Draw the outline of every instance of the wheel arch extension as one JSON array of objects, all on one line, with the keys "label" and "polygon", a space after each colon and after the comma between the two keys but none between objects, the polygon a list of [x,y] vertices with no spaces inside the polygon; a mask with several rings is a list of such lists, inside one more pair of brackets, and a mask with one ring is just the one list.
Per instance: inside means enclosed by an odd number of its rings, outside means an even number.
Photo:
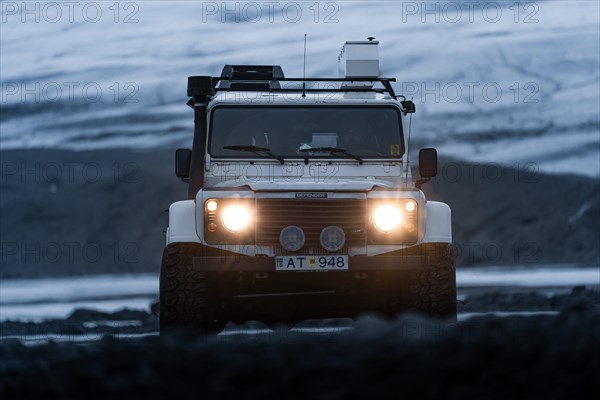
[{"label": "wheel arch extension", "polygon": [[178,242],[202,243],[196,231],[196,205],[194,200],[186,200],[173,203],[169,208],[169,225],[166,237],[166,244]]},{"label": "wheel arch extension", "polygon": [[427,212],[425,237],[423,239],[422,243],[452,243],[452,234],[451,211],[450,207],[445,203],[434,201],[428,201],[426,207],[426,212]]}]

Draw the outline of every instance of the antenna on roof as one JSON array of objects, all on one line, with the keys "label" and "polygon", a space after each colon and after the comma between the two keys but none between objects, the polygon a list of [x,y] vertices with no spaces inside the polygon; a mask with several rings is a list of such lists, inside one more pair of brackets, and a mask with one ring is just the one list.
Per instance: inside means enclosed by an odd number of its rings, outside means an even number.
[{"label": "antenna on roof", "polygon": [[407,144],[408,142],[408,148],[406,152],[407,163],[406,168],[406,176],[405,181],[407,185],[408,183],[408,176],[410,165],[409,157],[411,148],[410,143],[412,127],[412,114],[411,112],[409,119],[409,124],[408,139]]},{"label": "antenna on roof", "polygon": [[[304,50],[303,73],[303,79],[306,79],[306,48],[307,34],[305,34],[304,37]],[[303,98],[306,97],[305,92],[306,86],[305,88],[306,84],[307,83],[303,82],[303,91],[302,96]]]}]

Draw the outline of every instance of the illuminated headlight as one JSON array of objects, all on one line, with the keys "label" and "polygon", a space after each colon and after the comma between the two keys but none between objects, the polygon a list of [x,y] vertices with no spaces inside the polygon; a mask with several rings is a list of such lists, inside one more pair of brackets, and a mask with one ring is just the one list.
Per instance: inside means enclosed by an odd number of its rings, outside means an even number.
[{"label": "illuminated headlight", "polygon": [[368,243],[376,245],[385,245],[412,244],[417,243],[419,238],[419,205],[417,199],[395,198],[380,198],[369,201],[370,219],[370,228],[368,231]]},{"label": "illuminated headlight", "polygon": [[392,205],[382,205],[375,209],[373,216],[373,222],[376,228],[382,232],[386,233],[391,232],[397,229],[401,224],[403,219],[403,215],[400,210],[396,207]]},{"label": "illuminated headlight", "polygon": [[224,209],[222,215],[222,221],[226,229],[232,232],[239,232],[247,228],[250,222],[250,212],[244,207],[240,205],[231,205]]},{"label": "illuminated headlight", "polygon": [[208,244],[249,244],[254,243],[255,238],[254,215],[254,198],[210,198],[205,201],[204,206],[204,238]]}]

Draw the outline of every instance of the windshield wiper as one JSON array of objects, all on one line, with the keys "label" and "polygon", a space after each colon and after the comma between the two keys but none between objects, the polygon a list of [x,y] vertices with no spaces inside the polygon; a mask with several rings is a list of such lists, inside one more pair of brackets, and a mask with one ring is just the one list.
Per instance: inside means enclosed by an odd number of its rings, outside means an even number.
[{"label": "windshield wiper", "polygon": [[270,152],[270,148],[267,148],[250,145],[232,145],[230,146],[224,146],[223,149],[230,150],[239,151],[252,152],[256,154],[260,157],[264,157],[266,155],[274,159],[279,160],[280,164],[284,164],[284,158],[280,156],[274,154]]},{"label": "windshield wiper", "polygon": [[309,148],[301,149],[298,151],[305,152],[328,152],[335,155],[336,153],[340,153],[352,158],[356,160],[362,165],[364,160],[360,157],[356,155],[350,153],[345,150],[345,149],[333,147],[315,147],[313,148]]}]

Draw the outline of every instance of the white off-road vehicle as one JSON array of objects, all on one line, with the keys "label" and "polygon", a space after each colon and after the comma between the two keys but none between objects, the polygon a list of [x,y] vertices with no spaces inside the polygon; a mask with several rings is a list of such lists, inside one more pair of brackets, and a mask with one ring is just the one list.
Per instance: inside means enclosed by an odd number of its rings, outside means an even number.
[{"label": "white off-road vehicle", "polygon": [[219,77],[195,76],[188,78],[189,105],[194,109],[195,125],[193,148],[176,151],[176,175],[189,184],[188,199],[173,203],[169,209],[169,223],[160,276],[160,330],[187,326],[217,332],[230,321],[292,322],[316,318],[353,317],[366,312],[392,317],[403,311],[415,311],[434,316],[455,318],[456,312],[455,262],[451,249],[451,211],[447,204],[427,200],[419,187],[437,173],[437,152],[433,149],[419,150],[419,179],[413,180],[408,159],[408,114],[416,112],[413,102],[395,94],[390,79],[379,77],[378,42],[371,39],[363,42],[346,42],[339,57],[342,78],[285,78],[280,66],[226,65]]}]

